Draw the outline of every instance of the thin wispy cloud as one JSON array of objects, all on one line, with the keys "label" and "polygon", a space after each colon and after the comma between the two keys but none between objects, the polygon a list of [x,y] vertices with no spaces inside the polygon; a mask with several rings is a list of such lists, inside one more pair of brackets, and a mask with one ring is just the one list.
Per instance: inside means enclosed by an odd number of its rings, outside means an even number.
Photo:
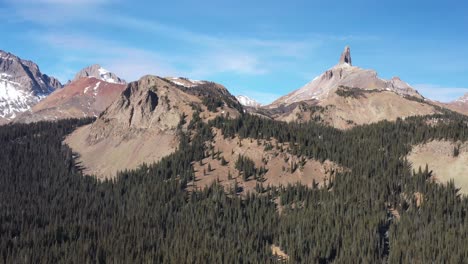
[{"label": "thin wispy cloud", "polygon": [[[310,33],[303,36],[288,35],[284,36],[277,35],[273,36],[260,35],[253,37],[227,33],[205,32],[195,29],[163,23],[156,20],[124,14],[117,14],[108,8],[119,4],[114,1],[102,0],[6,0],[8,4],[6,9],[10,10],[10,19],[23,20],[38,26],[28,34],[29,39],[52,50],[58,57],[59,62],[57,67],[61,72],[53,73],[63,81],[74,77],[71,73],[90,64],[98,63],[129,81],[135,80],[146,74],[165,76],[182,76],[197,79],[214,79],[218,76],[241,76],[245,78],[252,78],[256,76],[281,75],[285,70],[297,72],[306,71],[299,65],[328,43],[361,38],[359,36],[347,35],[342,36]],[[247,91],[247,95],[264,103],[272,102],[280,94]],[[138,39],[120,37],[120,32],[130,32]],[[107,32],[96,33],[85,28],[105,28]],[[154,40],[154,46],[138,40],[139,35],[146,40]],[[117,34],[105,34],[113,31]],[[366,35],[362,39],[369,39]]]},{"label": "thin wispy cloud", "polygon": [[64,54],[63,59],[65,64],[72,61],[79,62],[83,67],[90,64],[99,63],[126,79],[132,81],[137,79],[146,74],[151,74],[163,76],[178,75],[179,73],[172,65],[174,61],[161,54],[157,53],[153,51],[126,46],[112,41],[84,35],[68,34],[33,34],[37,40],[56,49],[60,49]]},{"label": "thin wispy cloud", "polygon": [[[16,0],[13,2],[24,4],[39,4],[60,5],[71,5],[75,6],[78,5],[99,4],[108,3],[112,1],[108,0]],[[9,1],[12,2],[14,1]]]},{"label": "thin wispy cloud", "polygon": [[442,102],[448,102],[453,101],[457,99],[466,93],[468,93],[468,88],[458,87],[446,87],[438,85],[428,84],[417,84],[412,86],[419,91],[422,95],[430,99],[435,100]]},{"label": "thin wispy cloud", "polygon": [[13,21],[28,21],[40,25],[52,27],[58,27],[62,26],[68,22],[76,22],[93,19],[99,11],[104,10],[105,6],[112,2],[108,0],[5,0],[5,10],[8,10],[8,20]]}]

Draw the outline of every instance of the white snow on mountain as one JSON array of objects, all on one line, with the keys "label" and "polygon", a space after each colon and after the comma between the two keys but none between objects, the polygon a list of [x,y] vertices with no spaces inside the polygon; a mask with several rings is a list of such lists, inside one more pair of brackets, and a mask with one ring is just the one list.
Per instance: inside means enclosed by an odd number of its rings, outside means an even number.
[{"label": "white snow on mountain", "polygon": [[177,85],[183,86],[188,88],[193,87],[206,83],[205,81],[195,80],[190,79],[186,78],[178,77],[171,77],[167,79]]},{"label": "white snow on mountain", "polygon": [[457,98],[456,102],[467,103],[468,103],[468,93],[458,99]]},{"label": "white snow on mountain", "polygon": [[244,106],[255,107],[260,107],[261,105],[261,104],[254,100],[246,96],[242,95],[237,95],[236,98],[239,102],[240,104]]},{"label": "white snow on mountain", "polygon": [[119,83],[117,82],[119,81],[112,77],[111,73],[107,70],[101,67],[101,68],[98,69],[100,77],[100,79],[106,82],[113,83]]},{"label": "white snow on mountain", "polygon": [[102,82],[99,82],[97,83],[96,84],[93,88],[94,94],[95,97],[97,95],[99,86],[101,83]]},{"label": "white snow on mountain", "polygon": [[0,74],[0,108],[4,111],[0,111],[0,117],[5,118],[12,118],[16,117],[16,113],[26,111],[30,109],[31,105],[39,101],[41,98],[32,94],[33,93],[28,93],[20,89],[20,84],[3,78],[8,75],[4,74]]},{"label": "white snow on mountain", "polygon": [[110,83],[117,84],[126,84],[125,80],[122,79],[113,73],[102,67],[98,64],[93,64],[80,70],[75,76],[74,81],[78,80],[80,78],[96,78],[103,81]]}]

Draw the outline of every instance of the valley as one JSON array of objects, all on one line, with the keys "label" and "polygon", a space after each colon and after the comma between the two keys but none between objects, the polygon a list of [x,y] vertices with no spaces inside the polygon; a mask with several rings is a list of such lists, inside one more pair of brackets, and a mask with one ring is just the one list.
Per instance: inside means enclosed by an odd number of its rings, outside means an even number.
[{"label": "valley", "polygon": [[[5,263],[163,263],[349,263],[350,258],[357,263],[461,263],[467,258],[468,206],[467,164],[468,118],[462,111],[463,98],[452,104],[439,103],[426,98],[400,78],[381,79],[376,72],[352,65],[351,49],[346,46],[337,64],[299,89],[279,98],[270,104],[261,104],[245,96],[233,96],[227,87],[212,81],[150,75],[128,82],[97,64],[83,68],[64,87],[47,86],[47,93],[32,93],[35,99],[11,113],[8,107],[18,100],[2,97],[6,123],[0,127],[0,256]],[[40,88],[19,83],[7,88],[7,93]],[[9,68],[1,82],[15,82],[22,77]],[[35,66],[9,54],[8,60]]]}]

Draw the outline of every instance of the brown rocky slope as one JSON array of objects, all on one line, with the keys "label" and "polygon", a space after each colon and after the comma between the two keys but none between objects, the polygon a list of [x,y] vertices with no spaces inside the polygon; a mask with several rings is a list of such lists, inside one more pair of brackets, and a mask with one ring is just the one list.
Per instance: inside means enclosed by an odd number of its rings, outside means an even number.
[{"label": "brown rocky slope", "polygon": [[[100,178],[113,178],[118,171],[135,168],[144,163],[152,163],[173,152],[178,145],[177,131],[187,129],[187,124],[191,119],[195,110],[201,110],[201,115],[205,121],[220,115],[238,116],[240,107],[237,102],[227,91],[223,86],[207,82],[201,83],[193,87],[185,87],[174,83],[168,79],[152,76],[144,76],[139,81],[128,84],[126,88],[118,99],[108,107],[94,123],[80,128],[70,135],[65,141],[79,155],[79,159],[87,174],[94,174]],[[211,97],[207,97],[207,93],[211,94]]]},{"label": "brown rocky slope", "polygon": [[70,83],[62,89],[56,91],[51,94],[34,106],[28,111],[18,116],[14,122],[24,122],[29,123],[44,120],[54,120],[68,118],[77,118],[98,116],[103,111],[114,101],[116,100],[124,89],[126,85],[106,82],[93,77],[91,78],[80,78]]},{"label": "brown rocky slope", "polygon": [[384,120],[394,120],[404,117],[437,113],[436,109],[431,103],[426,101],[415,89],[397,77],[388,80],[380,79],[375,71],[360,68],[352,65],[350,48],[346,47],[341,56],[339,63],[311,81],[303,87],[280,98],[271,104],[258,109],[251,110],[251,112],[282,121],[297,121],[302,122],[314,120],[342,129],[346,129],[358,125],[367,124]]}]

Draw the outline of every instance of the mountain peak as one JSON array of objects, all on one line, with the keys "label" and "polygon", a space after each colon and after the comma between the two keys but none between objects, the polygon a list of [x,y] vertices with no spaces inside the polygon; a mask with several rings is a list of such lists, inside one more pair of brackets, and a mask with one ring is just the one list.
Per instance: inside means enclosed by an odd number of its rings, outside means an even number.
[{"label": "mountain peak", "polygon": [[344,50],[341,55],[339,62],[339,65],[346,64],[352,66],[352,62],[351,58],[350,47],[348,46],[347,45],[344,49]]},{"label": "mountain peak", "polygon": [[243,95],[239,95],[235,97],[239,102],[240,104],[244,106],[255,107],[259,107],[262,105],[256,101],[255,100]]},{"label": "mountain peak", "polygon": [[465,94],[456,100],[456,102],[468,103],[468,93],[465,93]]},{"label": "mountain peak", "polygon": [[38,65],[31,61],[22,59],[11,53],[6,51],[0,50],[0,124],[5,120],[11,120],[19,114],[28,110],[43,98],[55,90],[62,87],[61,83],[56,79],[40,72]]},{"label": "mountain peak", "polygon": [[111,72],[101,67],[102,66],[98,64],[94,64],[87,67],[86,67],[80,71],[75,75],[74,81],[80,78],[93,77],[109,83],[124,84],[126,84],[126,81],[118,77],[118,76]]}]

